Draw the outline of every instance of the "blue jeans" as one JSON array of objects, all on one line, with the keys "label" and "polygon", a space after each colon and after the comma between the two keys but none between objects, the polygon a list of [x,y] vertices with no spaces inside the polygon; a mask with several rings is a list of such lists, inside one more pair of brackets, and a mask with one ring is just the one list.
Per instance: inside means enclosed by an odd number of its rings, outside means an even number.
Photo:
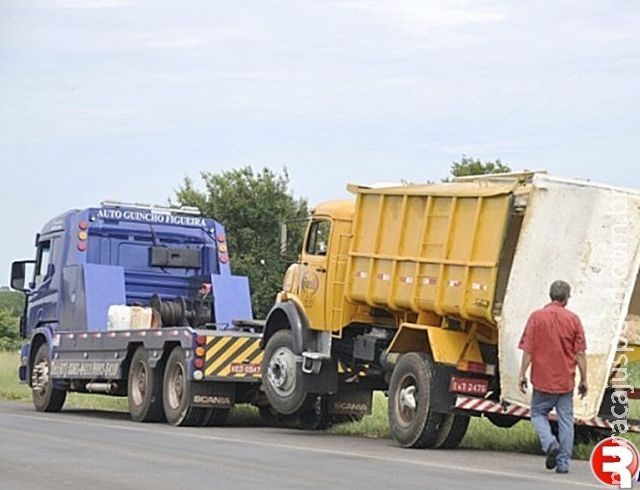
[{"label": "blue jeans", "polygon": [[550,446],[557,440],[552,432],[548,417],[549,412],[555,407],[558,423],[558,433],[559,453],[557,459],[557,467],[562,470],[568,469],[573,447],[574,437],[573,392],[562,394],[553,394],[541,392],[534,389],[531,404],[531,419],[541,443],[542,450],[546,452]]}]

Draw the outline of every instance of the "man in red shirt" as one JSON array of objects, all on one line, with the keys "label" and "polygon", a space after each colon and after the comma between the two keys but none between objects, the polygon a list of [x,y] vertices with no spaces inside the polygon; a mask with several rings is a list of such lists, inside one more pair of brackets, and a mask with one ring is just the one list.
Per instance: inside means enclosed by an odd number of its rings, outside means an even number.
[{"label": "man in red shirt", "polygon": [[[546,455],[545,464],[547,469],[556,469],[556,473],[568,473],[574,438],[573,393],[575,385],[575,370],[578,365],[580,376],[579,393],[583,398],[587,392],[586,345],[584,332],[579,316],[565,308],[570,296],[570,287],[568,283],[559,280],[553,282],[549,292],[552,302],[530,315],[518,347],[524,351],[520,371],[520,387],[524,394],[528,385],[526,372],[531,364],[531,382],[533,386],[533,392],[531,404],[531,419],[540,440],[542,448]],[[558,420],[558,439],[553,435],[547,415],[555,407]]]}]

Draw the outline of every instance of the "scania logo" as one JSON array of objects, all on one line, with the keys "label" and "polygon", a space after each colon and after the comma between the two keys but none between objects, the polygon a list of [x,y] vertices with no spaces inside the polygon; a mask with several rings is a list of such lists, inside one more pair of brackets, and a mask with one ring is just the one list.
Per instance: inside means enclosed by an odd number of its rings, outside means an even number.
[{"label": "scania logo", "polygon": [[342,402],[336,402],[334,405],[334,410],[345,412],[368,412],[368,405],[364,403]]},{"label": "scania logo", "polygon": [[214,405],[222,405],[227,406],[231,405],[231,401],[229,397],[223,396],[199,395],[194,395],[193,400],[193,404]]}]

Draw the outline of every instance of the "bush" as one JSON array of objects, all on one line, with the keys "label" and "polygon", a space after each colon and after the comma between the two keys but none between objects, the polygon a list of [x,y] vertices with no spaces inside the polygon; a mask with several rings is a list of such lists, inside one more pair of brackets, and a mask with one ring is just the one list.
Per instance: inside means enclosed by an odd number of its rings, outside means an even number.
[{"label": "bush", "polygon": [[18,350],[21,342],[19,330],[19,318],[13,315],[13,312],[8,308],[4,307],[0,309],[0,350]]}]

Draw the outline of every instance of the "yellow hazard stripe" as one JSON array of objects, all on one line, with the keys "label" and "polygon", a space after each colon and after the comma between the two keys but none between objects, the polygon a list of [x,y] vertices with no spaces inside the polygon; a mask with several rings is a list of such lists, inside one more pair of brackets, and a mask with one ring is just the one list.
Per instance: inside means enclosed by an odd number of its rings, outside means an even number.
[{"label": "yellow hazard stripe", "polygon": [[[228,363],[215,373],[216,375],[221,376],[227,376],[233,374],[231,373],[232,363],[243,363],[247,360],[249,360],[253,357],[258,353],[260,349],[259,342],[253,342],[253,345],[248,346],[246,350],[241,353],[241,356],[236,356]],[[246,375],[243,373],[234,373],[234,376],[243,377]]]},{"label": "yellow hazard stripe", "polygon": [[260,339],[255,337],[242,337],[221,335],[207,337],[204,372],[207,377],[260,378],[260,368],[263,357],[263,352],[260,348]]},{"label": "yellow hazard stripe", "polygon": [[227,337],[215,337],[211,339],[207,339],[207,351],[205,356],[205,360],[208,365],[215,357],[219,353],[224,350],[226,346],[230,344],[235,338],[229,336]]}]

